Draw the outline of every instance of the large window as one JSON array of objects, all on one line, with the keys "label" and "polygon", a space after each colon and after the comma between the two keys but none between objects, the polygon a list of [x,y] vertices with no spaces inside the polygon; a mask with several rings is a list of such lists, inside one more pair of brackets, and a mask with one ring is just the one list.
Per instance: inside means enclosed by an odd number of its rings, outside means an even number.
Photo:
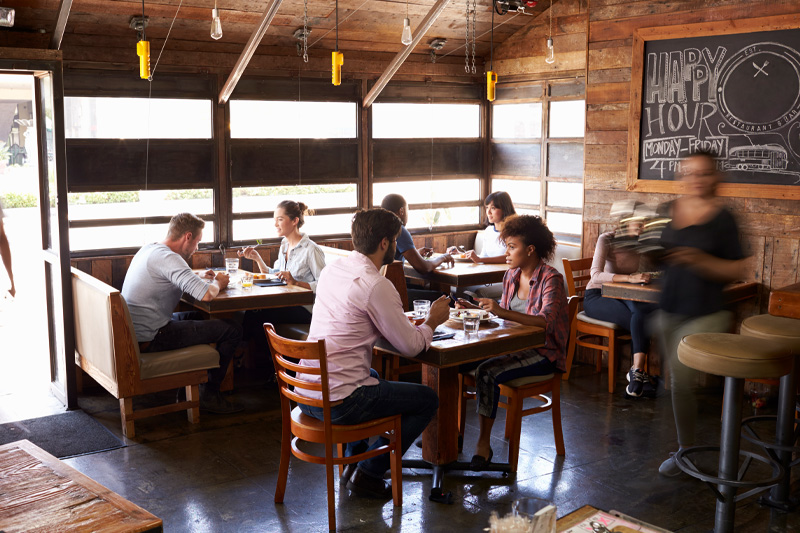
[{"label": "large window", "polygon": [[248,94],[248,99],[233,99],[230,103],[230,124],[231,140],[230,163],[232,183],[232,240],[240,244],[277,238],[273,221],[274,211],[278,203],[287,199],[305,203],[315,214],[306,218],[302,231],[312,236],[349,234],[352,215],[359,205],[358,188],[360,173],[358,142],[359,106],[353,101],[303,101],[259,100]]},{"label": "large window", "polygon": [[173,98],[140,96],[141,87],[123,88],[120,95],[98,97],[79,90],[65,97],[65,126],[67,154],[70,249],[80,252],[109,249],[135,248],[165,238],[168,221],[176,212],[191,212],[207,220],[202,242],[213,243],[216,239],[214,197],[217,160],[213,135],[212,102],[211,98]]},{"label": "large window", "polygon": [[408,229],[431,231],[438,229],[477,225],[480,220],[481,179],[483,174],[483,144],[481,138],[481,114],[480,91],[472,87],[452,86],[449,102],[445,103],[436,102],[431,89],[423,84],[406,83],[395,87],[396,94],[389,87],[372,107],[372,138],[370,144],[373,204],[378,206],[387,194],[395,193],[403,195],[409,205]]},{"label": "large window", "polygon": [[503,190],[509,192],[519,213],[542,215],[559,240],[579,243],[582,232],[583,180],[583,163],[585,116],[584,86],[581,81],[535,83],[504,92],[499,85],[497,98],[491,108],[492,123],[491,138],[491,191]]}]

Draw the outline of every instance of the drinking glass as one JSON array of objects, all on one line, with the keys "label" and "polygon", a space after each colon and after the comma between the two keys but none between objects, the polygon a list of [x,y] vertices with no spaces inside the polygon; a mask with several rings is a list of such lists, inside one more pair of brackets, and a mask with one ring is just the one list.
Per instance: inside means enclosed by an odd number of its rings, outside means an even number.
[{"label": "drinking glass", "polygon": [[414,313],[416,318],[426,318],[429,312],[431,302],[427,300],[414,300],[413,303],[414,309]]},{"label": "drinking glass", "polygon": [[253,285],[253,273],[249,272],[244,272],[241,278],[241,282],[242,290],[246,292],[251,292]]},{"label": "drinking glass", "polygon": [[476,313],[465,313],[463,317],[463,327],[465,335],[466,336],[477,334],[479,330],[480,320],[480,314]]},{"label": "drinking glass", "polygon": [[239,258],[226,258],[225,261],[227,274],[231,277],[235,276],[237,274],[239,266]]}]

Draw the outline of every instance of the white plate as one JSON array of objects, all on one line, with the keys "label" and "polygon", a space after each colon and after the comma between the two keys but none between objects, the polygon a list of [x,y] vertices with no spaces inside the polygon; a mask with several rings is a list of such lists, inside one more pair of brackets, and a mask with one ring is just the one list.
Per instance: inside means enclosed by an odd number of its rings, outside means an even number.
[{"label": "white plate", "polygon": [[461,258],[461,257],[457,255],[453,255],[451,256],[454,262],[465,263],[469,263],[473,262],[471,259],[467,258]]},{"label": "white plate", "polygon": [[[461,322],[463,321],[463,317],[459,315],[471,312],[476,312],[476,310],[460,309],[450,309],[450,320]],[[487,311],[481,310],[481,322],[485,322],[497,318],[497,316]]]}]

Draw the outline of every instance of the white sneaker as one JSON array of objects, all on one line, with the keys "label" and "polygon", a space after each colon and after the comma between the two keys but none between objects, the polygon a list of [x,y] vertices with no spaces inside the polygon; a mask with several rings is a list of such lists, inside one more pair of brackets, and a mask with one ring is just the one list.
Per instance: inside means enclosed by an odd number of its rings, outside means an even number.
[{"label": "white sneaker", "polygon": [[678,466],[675,460],[675,453],[670,453],[669,458],[662,462],[662,463],[659,467],[659,474],[668,477],[675,477],[679,475],[683,472]]}]

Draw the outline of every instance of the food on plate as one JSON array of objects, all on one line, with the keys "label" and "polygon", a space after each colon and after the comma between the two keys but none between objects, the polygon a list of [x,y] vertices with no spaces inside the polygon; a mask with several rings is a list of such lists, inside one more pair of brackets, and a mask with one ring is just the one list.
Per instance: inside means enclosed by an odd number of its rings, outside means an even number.
[{"label": "food on plate", "polygon": [[267,279],[267,275],[263,273],[254,273],[253,275],[253,279],[256,280],[265,280]]}]

